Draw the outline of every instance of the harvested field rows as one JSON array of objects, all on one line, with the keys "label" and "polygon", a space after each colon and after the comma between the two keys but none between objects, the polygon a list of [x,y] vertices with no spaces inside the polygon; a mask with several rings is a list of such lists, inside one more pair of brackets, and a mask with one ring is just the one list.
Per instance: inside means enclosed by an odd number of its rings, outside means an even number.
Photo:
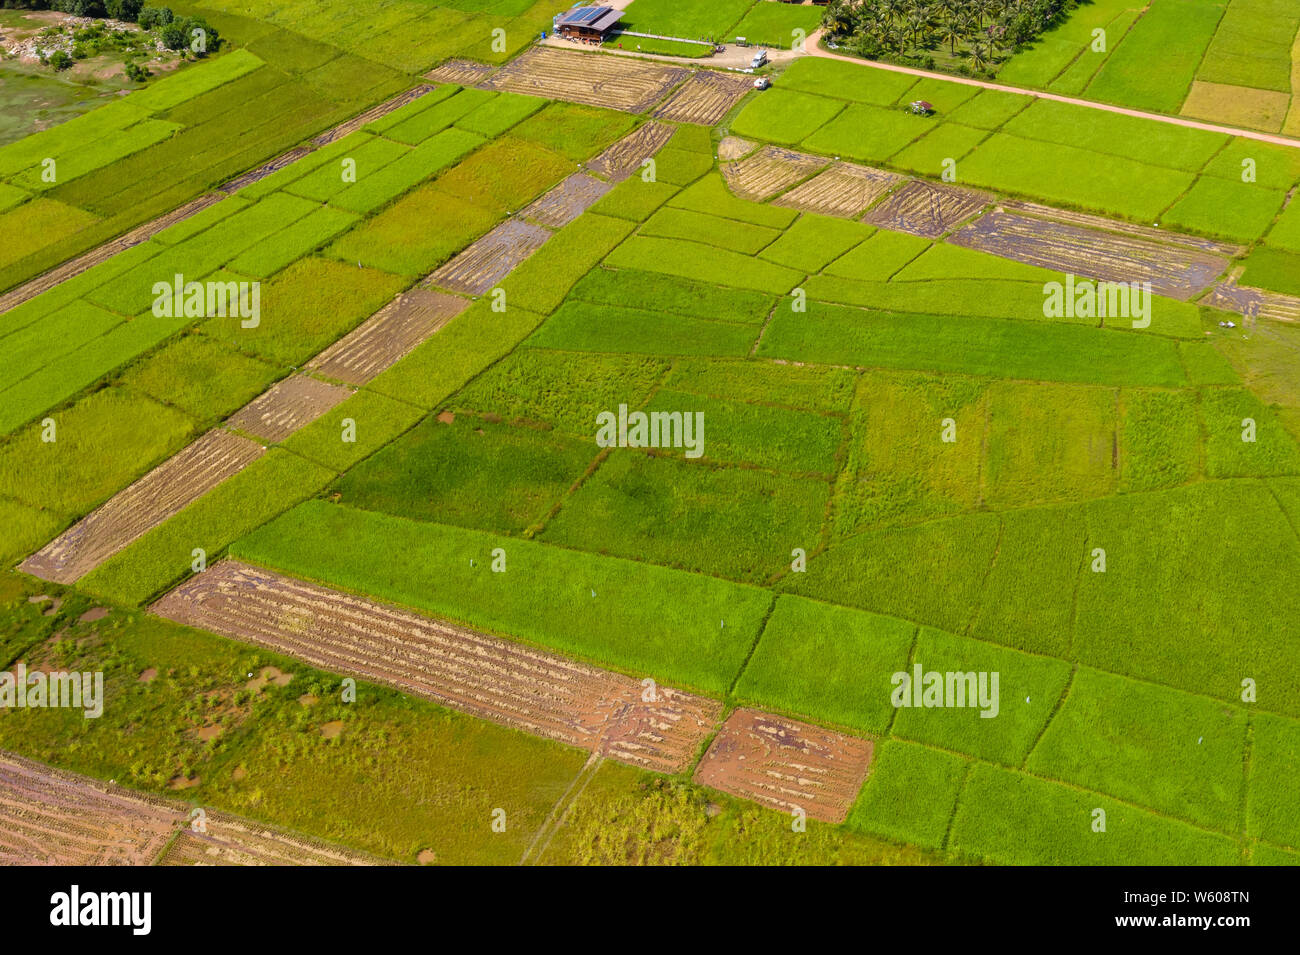
[{"label": "harvested field rows", "polygon": [[227,426],[255,435],[269,442],[279,442],[345,400],[352,393],[348,388],[323,382],[305,375],[292,375],[256,398],[237,412],[226,422]]},{"label": "harvested field rows", "polygon": [[615,182],[624,180],[639,168],[642,162],[656,153],[673,136],[674,128],[666,124],[650,122],[641,126],[609,147],[586,165],[590,170]]},{"label": "harvested field rows", "polygon": [[687,80],[653,115],[657,118],[679,122],[710,126],[716,125],[751,88],[750,77],[705,70],[701,70],[692,74]]},{"label": "harvested field rows", "polygon": [[217,428],[207,433],[102,505],[20,565],[20,570],[39,578],[65,584],[75,581],[262,455],[265,449],[258,443]]},{"label": "harvested field rows", "polygon": [[462,59],[451,59],[425,74],[425,78],[436,83],[448,83],[463,86],[476,86],[484,82],[495,72],[496,68],[490,65]]},{"label": "harvested field rows", "polygon": [[185,806],[128,792],[75,774],[61,772],[0,750],[0,865],[150,865],[185,818]]},{"label": "harvested field rows", "polygon": [[697,782],[789,813],[799,807],[810,817],[827,822],[843,822],[868,774],[873,751],[871,741],[745,708],[736,710],[727,720],[699,764],[694,777]]},{"label": "harvested field rows", "polygon": [[475,242],[438,269],[425,280],[425,284],[475,295],[482,295],[491,289],[519,264],[530,256],[547,241],[551,234],[546,228],[510,218]]},{"label": "harvested field rows", "polygon": [[899,175],[868,167],[844,163],[836,163],[818,175],[777,198],[775,204],[797,209],[801,211],[845,218],[857,218],[874,202],[903,180]]},{"label": "harvested field rows", "polygon": [[307,368],[332,379],[356,386],[363,385],[393,364],[462,311],[469,303],[463,298],[426,289],[417,288],[400,295],[357,328],[308,363]]},{"label": "harvested field rows", "polygon": [[1231,258],[1243,254],[1245,250],[1242,246],[1210,239],[1172,232],[1168,230],[1111,219],[1078,211],[1059,209],[1036,203],[1020,201],[1006,201],[999,204],[998,211],[1007,211],[1084,227],[1125,234],[1147,239],[1160,243],[1174,244]]},{"label": "harvested field rows", "polygon": [[995,211],[984,216],[955,233],[949,240],[955,244],[1041,267],[1112,282],[1150,282],[1155,293],[1187,301],[1204,289],[1226,269],[1227,259],[1220,255],[1054,222]]},{"label": "harvested field rows", "polygon": [[192,822],[190,805],[132,792],[79,774],[64,772],[0,750],[0,865],[383,865],[382,860],[293,833],[276,830],[225,813],[209,810]]},{"label": "harvested field rows", "polygon": [[721,165],[721,172],[733,192],[738,196],[755,201],[763,201],[781,192],[827,165],[829,160],[774,146],[768,145],[746,158]]},{"label": "harvested field rows", "polygon": [[657,702],[643,702],[640,681],[520,645],[452,626],[407,611],[226,559],[171,591],[150,609],[165,618],[281,652],[327,670],[357,674],[486,719],[592,751],[637,766],[667,772],[683,769],[720,716],[720,703],[659,687]]},{"label": "harvested field rows", "polygon": [[551,228],[558,229],[572,222],[612,188],[611,184],[582,173],[575,173],[524,209],[521,215]]},{"label": "harvested field rows", "polygon": [[633,112],[643,112],[663,98],[668,91],[688,75],[687,69],[656,64],[624,57],[581,54],[545,48],[536,48],[523,54],[494,74],[482,84],[484,88],[514,92]]},{"label": "harvested field rows", "polygon": [[913,179],[866,214],[864,221],[886,228],[928,238],[937,238],[977,213],[990,201],[983,194]]},{"label": "harvested field rows", "polygon": [[183,830],[158,861],[157,865],[174,866],[190,865],[255,866],[309,865],[319,866],[384,865],[382,861],[348,849],[337,847],[299,835],[275,830],[222,812],[206,811],[200,832],[193,823]]},{"label": "harvested field rows", "polygon": [[1300,299],[1278,293],[1240,286],[1231,281],[1224,281],[1214,285],[1206,296],[1200,300],[1200,304],[1238,313],[1248,318],[1262,317],[1287,322],[1300,322]]},{"label": "harvested field rows", "polygon": [[758,143],[730,135],[723,138],[718,146],[718,159],[724,162],[736,160],[753,151],[758,147]]}]

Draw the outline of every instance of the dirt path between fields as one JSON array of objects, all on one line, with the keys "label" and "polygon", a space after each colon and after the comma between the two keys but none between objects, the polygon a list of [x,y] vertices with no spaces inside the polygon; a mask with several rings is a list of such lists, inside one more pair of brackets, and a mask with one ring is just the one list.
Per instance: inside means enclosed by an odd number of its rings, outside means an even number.
[{"label": "dirt path between fields", "polygon": [[819,29],[809,36],[805,44],[806,54],[851,63],[867,67],[991,90],[1034,97],[1188,128],[1246,138],[1281,146],[1300,149],[1300,140],[1283,136],[1155,113],[1042,91],[1017,87],[939,72],[869,60],[836,53],[821,46],[823,30]]}]

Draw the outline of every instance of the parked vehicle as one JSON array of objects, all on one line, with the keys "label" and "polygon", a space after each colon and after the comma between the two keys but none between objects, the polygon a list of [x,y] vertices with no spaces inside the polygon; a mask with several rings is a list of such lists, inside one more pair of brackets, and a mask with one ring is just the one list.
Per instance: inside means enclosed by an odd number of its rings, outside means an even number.
[{"label": "parked vehicle", "polygon": [[766,89],[771,85],[770,80],[766,77],[759,77],[754,80],[753,85],[755,89],[762,90]]},{"label": "parked vehicle", "polygon": [[767,61],[767,51],[764,49],[760,49],[754,56],[751,62],[751,68],[756,69],[764,65]]}]

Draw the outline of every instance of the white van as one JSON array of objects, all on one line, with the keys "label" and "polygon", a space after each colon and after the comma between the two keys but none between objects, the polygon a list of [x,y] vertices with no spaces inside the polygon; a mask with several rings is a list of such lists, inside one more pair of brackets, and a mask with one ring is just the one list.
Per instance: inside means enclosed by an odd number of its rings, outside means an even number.
[{"label": "white van", "polygon": [[757,69],[763,66],[767,61],[767,52],[765,49],[761,49],[753,56],[751,63],[751,69]]}]

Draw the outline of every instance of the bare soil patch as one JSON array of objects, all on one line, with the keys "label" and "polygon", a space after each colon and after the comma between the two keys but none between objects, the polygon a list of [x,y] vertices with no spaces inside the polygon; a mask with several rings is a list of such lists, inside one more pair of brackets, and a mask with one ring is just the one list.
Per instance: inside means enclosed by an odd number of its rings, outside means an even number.
[{"label": "bare soil patch", "polygon": [[1228,258],[1215,254],[1067,224],[994,211],[957,231],[949,240],[956,244],[1057,271],[1113,282],[1150,282],[1154,293],[1187,301],[1208,286],[1227,268]]},{"label": "bare soil patch", "polygon": [[491,289],[517,266],[545,243],[551,233],[543,227],[516,219],[508,219],[457,255],[430,275],[425,284],[475,295],[482,295]]},{"label": "bare soil patch", "polygon": [[332,379],[356,386],[365,384],[407,354],[469,305],[467,299],[427,289],[417,288],[399,295],[354,330],[311,360],[306,367]]},{"label": "bare soil patch", "polygon": [[775,200],[775,204],[813,213],[846,218],[857,218],[871,205],[901,182],[903,177],[883,170],[847,163],[836,163],[811,179],[797,186]]},{"label": "bare soil patch", "polygon": [[929,238],[938,238],[981,211],[990,201],[988,196],[968,190],[912,179],[869,211],[863,220],[884,228]]},{"label": "bare soil patch", "polygon": [[425,74],[425,78],[436,83],[449,83],[462,86],[478,86],[489,78],[497,68],[490,65],[462,59],[451,59]]},{"label": "bare soil patch", "polygon": [[163,800],[132,794],[117,787],[47,767],[0,750],[0,865],[149,865],[158,854],[183,818],[181,808]]},{"label": "bare soil patch", "polygon": [[632,112],[643,112],[663,98],[668,91],[688,75],[687,69],[636,59],[540,47],[535,47],[499,70],[481,85],[487,88],[527,94]]},{"label": "bare soil patch", "polygon": [[633,765],[664,772],[684,769],[720,715],[720,703],[660,686],[654,701],[644,701],[639,681],[529,647],[457,627],[407,611],[227,559],[174,589],[152,607],[155,614],[301,659],[313,666],[387,684],[470,714],[605,755]]},{"label": "bare soil patch", "polygon": [[753,151],[758,147],[758,143],[734,136],[725,136],[719,144],[717,158],[724,162],[737,160]]},{"label": "bare soil patch", "polygon": [[196,830],[197,819],[182,831],[157,864],[166,866],[193,865],[246,866],[285,865],[341,866],[352,865],[377,865],[385,863],[362,853],[299,835],[278,830],[214,810],[206,810],[202,822],[202,831]]},{"label": "bare soil patch", "polygon": [[611,184],[582,173],[575,173],[532,203],[522,211],[521,216],[557,230],[571,222],[613,188]]},{"label": "bare soil patch", "polygon": [[620,182],[639,169],[644,160],[651,157],[661,149],[673,135],[675,127],[662,123],[648,122],[613,144],[587,164],[588,169],[615,182]]},{"label": "bare soil patch", "polygon": [[752,87],[752,78],[746,75],[729,74],[710,70],[700,70],[693,73],[653,114],[658,118],[674,121],[709,126],[717,124]]},{"label": "bare soil patch", "polygon": [[19,568],[33,576],[61,583],[72,583],[259,457],[265,449],[255,442],[217,428],[207,433],[119,493],[24,562]]},{"label": "bare soil patch", "polygon": [[351,389],[321,381],[304,375],[296,374],[278,383],[230,417],[225,424],[272,442],[279,442],[339,404],[352,394]]},{"label": "bare soil patch", "polygon": [[813,819],[838,823],[844,820],[866,778],[873,753],[873,742],[750,709],[738,709],[728,718],[698,766],[694,780],[705,785],[791,813],[797,806]]},{"label": "bare soil patch", "polygon": [[79,616],[78,621],[82,623],[93,622],[103,619],[109,615],[110,609],[106,607],[96,607],[85,612]]},{"label": "bare soil patch", "polygon": [[742,160],[722,164],[721,171],[732,192],[741,197],[755,201],[763,201],[785,190],[823,168],[830,162],[824,158],[800,153],[779,147],[768,145]]}]

